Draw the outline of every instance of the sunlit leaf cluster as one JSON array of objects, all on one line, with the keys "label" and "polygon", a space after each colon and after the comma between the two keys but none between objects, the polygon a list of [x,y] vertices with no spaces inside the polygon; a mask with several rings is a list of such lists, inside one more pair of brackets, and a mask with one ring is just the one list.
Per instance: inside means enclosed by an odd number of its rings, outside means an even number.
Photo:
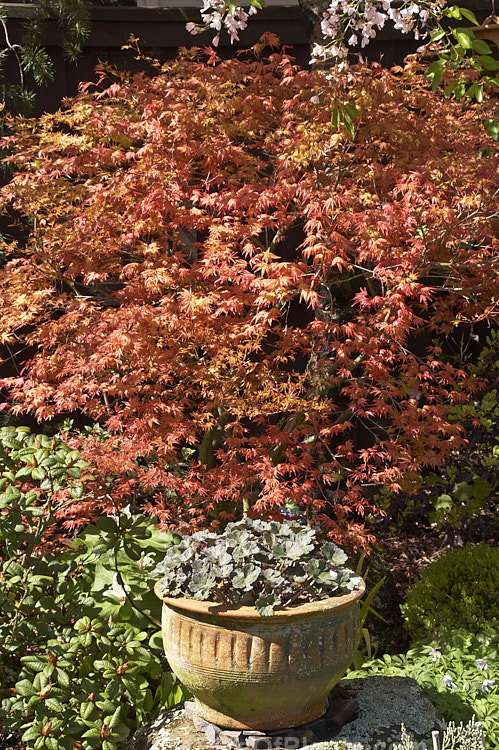
[{"label": "sunlit leaf cluster", "polygon": [[[395,71],[361,67],[334,77],[297,69],[286,55],[275,52],[264,58],[259,44],[255,55],[223,62],[190,50],[151,76],[102,73],[99,85],[82,93],[56,114],[16,124],[13,136],[3,141],[17,174],[2,190],[3,211],[11,218],[13,239],[3,247],[9,260],[0,271],[0,336],[21,369],[1,382],[12,412],[50,421],[74,413],[106,428],[105,442],[88,432],[77,443],[100,477],[116,477],[114,496],[142,498],[142,507],[170,525],[200,527],[251,506],[254,513],[277,517],[283,507],[293,506],[326,524],[337,539],[365,540],[363,520],[376,487],[412,491],[423,468],[439,465],[460,443],[460,426],[447,417],[452,404],[465,402],[477,384],[458,363],[450,362],[432,340],[445,340],[474,323],[497,319],[498,186],[497,149],[481,125],[492,104],[464,105],[432,91],[416,63]],[[82,500],[70,523],[82,524],[107,509],[105,491],[98,502]]]}]

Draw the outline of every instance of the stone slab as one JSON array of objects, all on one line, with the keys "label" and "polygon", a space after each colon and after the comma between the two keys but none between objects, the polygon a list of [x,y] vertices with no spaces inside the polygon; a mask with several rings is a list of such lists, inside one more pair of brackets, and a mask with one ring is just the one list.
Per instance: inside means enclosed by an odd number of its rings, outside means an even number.
[{"label": "stone slab", "polygon": [[[358,711],[355,717],[342,726],[332,726],[328,737],[309,743],[307,732],[298,727],[295,733],[271,739],[273,744],[264,746],[266,734],[260,738],[260,744],[254,742],[255,748],[265,750],[273,746],[291,748],[306,747],[310,750],[395,750],[394,744],[400,740],[400,727],[403,723],[419,745],[419,750],[431,749],[431,731],[444,728],[443,719],[428,699],[422,694],[416,681],[409,678],[397,677],[372,676],[358,679],[340,681],[338,688],[342,692],[358,702]],[[149,724],[138,730],[125,746],[123,750],[205,750],[238,748],[240,740],[240,733],[226,733],[223,743],[211,744],[204,732],[197,729],[189,712],[187,717],[182,706],[164,712]]]}]

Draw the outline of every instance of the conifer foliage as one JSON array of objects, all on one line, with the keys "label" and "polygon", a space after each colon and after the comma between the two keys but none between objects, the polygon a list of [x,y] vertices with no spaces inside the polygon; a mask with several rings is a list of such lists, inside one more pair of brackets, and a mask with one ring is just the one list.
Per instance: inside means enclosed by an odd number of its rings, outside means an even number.
[{"label": "conifer foliage", "polygon": [[370,512],[375,487],[406,491],[416,486],[422,469],[445,460],[460,441],[459,427],[447,418],[449,407],[468,398],[477,385],[460,364],[443,355],[446,340],[455,330],[497,317],[498,148],[483,130],[484,108],[449,100],[430,90],[415,62],[394,71],[361,67],[337,76],[297,69],[285,54],[274,51],[264,57],[262,43],[249,56],[222,62],[212,52],[187,51],[151,76],[102,72],[98,86],[87,87],[60,112],[16,124],[14,134],[5,140],[16,175],[2,191],[2,208],[23,228],[5,248],[7,260],[0,272],[0,336],[21,363],[20,373],[2,380],[6,403],[15,414],[32,413],[39,420],[56,420],[75,412],[106,430],[83,433],[75,440],[93,466],[95,483],[114,476],[113,502],[101,491],[75,502],[64,522],[80,526],[121,499],[142,498],[142,506],[168,524],[200,527],[250,506],[252,514],[275,517],[283,507],[298,506],[325,523],[338,540],[365,541],[364,515]]}]

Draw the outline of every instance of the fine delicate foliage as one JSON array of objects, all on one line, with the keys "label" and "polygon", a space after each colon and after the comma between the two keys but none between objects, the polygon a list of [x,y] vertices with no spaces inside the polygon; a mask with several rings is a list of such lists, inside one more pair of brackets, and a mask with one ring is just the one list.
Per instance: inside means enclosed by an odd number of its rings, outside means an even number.
[{"label": "fine delicate foliage", "polygon": [[457,548],[450,550],[442,557],[422,571],[419,577],[408,591],[406,603],[402,607],[406,627],[414,640],[449,632],[457,625],[476,633],[488,623],[499,626],[499,602],[497,594],[499,590],[499,548],[481,544],[474,548],[468,545],[464,548]]},{"label": "fine delicate foliage", "polygon": [[167,551],[165,558],[155,569],[154,574],[163,576],[158,584],[158,589],[167,596],[184,596],[199,600],[210,600],[226,604],[255,606],[261,615],[272,615],[275,607],[295,605],[318,600],[352,591],[362,583],[362,578],[343,566],[347,559],[346,553],[314,530],[289,521],[280,522],[267,522],[260,520],[244,519],[234,523],[229,523],[222,534],[202,531],[186,537]]},{"label": "fine delicate foliage", "polygon": [[[483,731],[480,723],[475,722],[474,717],[466,724],[461,723],[457,726],[453,721],[449,723],[443,734],[440,746],[441,750],[483,750],[484,746],[483,741]],[[392,750],[427,750],[428,746],[424,743],[416,743],[407,731],[403,724],[401,727],[401,741],[393,745]]]},{"label": "fine delicate foliage", "polygon": [[[441,739],[441,750],[483,750],[483,734],[481,725],[472,718],[467,724],[450,722]],[[429,750],[432,746],[432,739],[417,741],[408,733],[403,723],[400,729],[400,741],[390,744],[391,750]],[[331,740],[314,745],[320,750],[371,750],[374,745],[342,740]]]},{"label": "fine delicate foliage", "polygon": [[[415,63],[397,72],[360,68],[336,78],[297,69],[287,56],[275,53],[264,59],[201,62],[191,50],[152,77],[103,76],[95,94],[83,93],[57,114],[13,125],[15,134],[3,142],[18,173],[3,190],[3,207],[21,225],[5,251],[9,259],[0,272],[1,337],[23,370],[3,383],[14,413],[31,412],[41,421],[77,412],[108,430],[105,443],[94,431],[73,441],[92,464],[97,484],[115,475],[114,500],[134,498],[164,523],[196,529],[252,506],[252,514],[278,517],[283,506],[296,507],[327,526],[337,539],[366,540],[363,522],[376,487],[412,491],[424,469],[442,463],[460,445],[460,427],[448,417],[453,405],[467,400],[477,385],[464,369],[442,357],[445,341],[474,322],[497,317],[498,151],[479,125],[489,104],[476,110],[432,93]],[[101,512],[113,512],[106,490],[82,499],[66,524],[82,526]],[[342,125],[334,114],[342,110],[351,118]]]},{"label": "fine delicate foliage", "polygon": [[485,750],[483,730],[481,724],[472,717],[471,721],[465,725],[461,722],[458,726],[454,722],[450,722],[446,730],[445,730],[441,745],[441,750]]},{"label": "fine delicate foliage", "polygon": [[[402,724],[400,734],[400,742],[396,742],[392,747],[392,750],[420,750],[423,743],[418,743],[417,747],[414,740],[412,736],[408,733],[404,724]],[[427,750],[426,746],[423,750]]]}]

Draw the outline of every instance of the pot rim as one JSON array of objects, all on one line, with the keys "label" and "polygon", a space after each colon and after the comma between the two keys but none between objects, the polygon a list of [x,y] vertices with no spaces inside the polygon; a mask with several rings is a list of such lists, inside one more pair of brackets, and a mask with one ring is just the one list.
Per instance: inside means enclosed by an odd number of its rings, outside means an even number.
[{"label": "pot rim", "polygon": [[168,597],[157,589],[159,582],[155,584],[154,589],[156,596],[167,606],[174,609],[183,610],[194,614],[213,615],[230,618],[238,618],[246,620],[256,620],[269,621],[273,619],[279,619],[297,617],[307,615],[320,615],[331,610],[336,610],[350,607],[353,603],[364,595],[366,588],[364,580],[350,593],[289,607],[276,608],[273,615],[263,616],[258,613],[255,607],[249,606],[229,606],[217,602],[197,600],[185,597]]}]

